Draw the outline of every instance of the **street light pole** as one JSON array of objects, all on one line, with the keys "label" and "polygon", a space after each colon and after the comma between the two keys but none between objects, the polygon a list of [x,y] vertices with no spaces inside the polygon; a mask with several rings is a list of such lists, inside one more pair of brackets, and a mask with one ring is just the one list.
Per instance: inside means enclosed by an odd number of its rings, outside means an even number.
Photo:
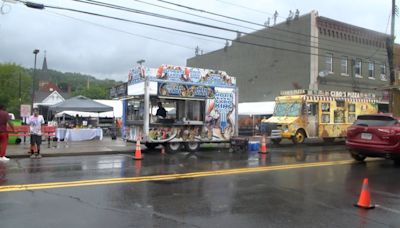
[{"label": "street light pole", "polygon": [[35,97],[35,88],[36,72],[36,68],[37,54],[39,53],[39,49],[34,49],[33,54],[35,55],[34,62],[34,70],[32,80],[32,100],[31,105],[33,110],[33,108]]}]

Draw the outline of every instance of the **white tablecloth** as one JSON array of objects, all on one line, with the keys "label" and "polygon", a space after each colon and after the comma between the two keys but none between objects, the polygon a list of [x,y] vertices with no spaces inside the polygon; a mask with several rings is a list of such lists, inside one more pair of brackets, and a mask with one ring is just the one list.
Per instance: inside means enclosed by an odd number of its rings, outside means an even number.
[{"label": "white tablecloth", "polygon": [[56,128],[56,137],[58,140],[59,141],[65,139],[66,131],[68,129],[64,128]]},{"label": "white tablecloth", "polygon": [[65,136],[65,141],[80,141],[97,139],[102,140],[103,136],[103,132],[101,128],[90,129],[88,128],[78,128],[74,129],[66,129]]}]

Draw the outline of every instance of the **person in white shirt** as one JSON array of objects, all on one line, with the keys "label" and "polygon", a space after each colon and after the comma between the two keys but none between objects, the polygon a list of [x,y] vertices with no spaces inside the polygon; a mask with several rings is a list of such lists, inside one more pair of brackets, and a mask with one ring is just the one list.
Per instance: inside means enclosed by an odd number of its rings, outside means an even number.
[{"label": "person in white shirt", "polygon": [[39,111],[36,107],[33,110],[33,115],[32,115],[28,118],[27,123],[30,127],[30,136],[31,134],[30,140],[31,148],[30,152],[31,154],[31,158],[41,158],[40,150],[40,146],[42,141],[42,136],[41,125],[45,123],[42,115],[39,115]]}]

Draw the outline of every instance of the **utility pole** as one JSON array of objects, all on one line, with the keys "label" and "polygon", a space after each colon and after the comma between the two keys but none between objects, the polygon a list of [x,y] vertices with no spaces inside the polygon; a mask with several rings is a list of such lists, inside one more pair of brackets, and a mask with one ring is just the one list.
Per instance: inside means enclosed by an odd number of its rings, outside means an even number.
[{"label": "utility pole", "polygon": [[35,98],[35,89],[36,73],[36,66],[37,54],[39,53],[39,49],[34,49],[33,53],[35,57],[34,60],[34,69],[32,79],[32,93],[31,97],[32,95],[31,106],[31,107],[33,111],[33,107]]},{"label": "utility pole", "polygon": [[22,93],[21,78],[21,72],[17,72],[19,73],[19,94],[18,92],[19,96],[19,106],[21,106],[22,102]]},{"label": "utility pole", "polygon": [[394,44],[395,38],[395,22],[396,12],[395,8],[396,8],[395,0],[392,0],[391,26],[391,34],[390,38],[387,39],[386,44],[388,59],[390,74],[389,98],[389,112],[393,113],[396,117],[400,115],[400,92],[396,87],[396,81],[395,71],[394,52],[395,48]]}]

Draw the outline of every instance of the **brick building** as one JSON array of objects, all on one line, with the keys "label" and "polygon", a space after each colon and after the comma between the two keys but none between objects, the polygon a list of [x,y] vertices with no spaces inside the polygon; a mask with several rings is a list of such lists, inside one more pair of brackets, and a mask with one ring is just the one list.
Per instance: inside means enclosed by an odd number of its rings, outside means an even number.
[{"label": "brick building", "polygon": [[[310,13],[240,37],[224,48],[187,59],[187,66],[194,67],[225,70],[228,74],[236,77],[239,88],[239,102],[272,101],[278,95],[281,90],[298,89],[329,90],[352,91],[374,93],[381,98],[388,99],[387,91],[381,89],[389,85],[389,68],[385,41],[389,35],[320,16],[315,10]],[[252,43],[245,44],[240,42]]]}]

